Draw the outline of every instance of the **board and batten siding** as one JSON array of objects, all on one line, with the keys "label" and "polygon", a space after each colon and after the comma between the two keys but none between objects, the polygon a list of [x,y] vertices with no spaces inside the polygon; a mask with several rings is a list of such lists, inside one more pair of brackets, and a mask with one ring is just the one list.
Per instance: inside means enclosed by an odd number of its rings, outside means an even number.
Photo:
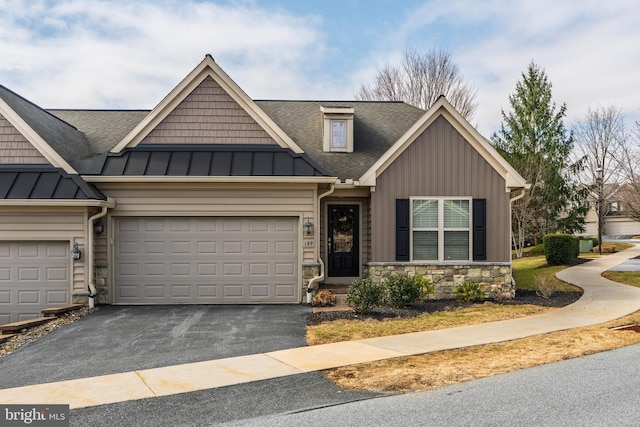
[{"label": "board and batten siding", "polygon": [[510,262],[510,225],[509,194],[505,189],[505,180],[464,138],[442,115],[434,121],[376,180],[376,190],[372,194],[372,229],[373,251],[372,262],[395,262],[395,200],[413,197],[465,197],[482,198],[487,200],[487,262]]},{"label": "board and batten siding", "polygon": [[[116,209],[110,210],[110,215],[123,216],[163,216],[167,217],[180,216],[238,216],[295,217],[308,218],[315,223],[314,213],[317,193],[315,184],[301,184],[296,188],[291,188],[291,184],[255,184],[251,185],[239,184],[214,184],[160,183],[126,184],[102,183],[97,185],[101,191],[117,201]],[[315,247],[303,248],[303,263],[316,262]],[[106,240],[101,239],[99,242],[105,244]]]},{"label": "board and batten siding", "polygon": [[87,280],[84,254],[86,253],[85,242],[87,218],[86,208],[50,208],[37,207],[32,208],[12,209],[0,209],[0,236],[1,240],[18,241],[66,241],[71,242],[76,241],[83,253],[81,260],[72,261],[72,292],[83,292],[87,290]]},{"label": "board and batten siding", "polygon": [[210,77],[208,77],[197,87],[160,123],[144,139],[141,143],[167,144],[277,144],[264,129],[216,82]]}]

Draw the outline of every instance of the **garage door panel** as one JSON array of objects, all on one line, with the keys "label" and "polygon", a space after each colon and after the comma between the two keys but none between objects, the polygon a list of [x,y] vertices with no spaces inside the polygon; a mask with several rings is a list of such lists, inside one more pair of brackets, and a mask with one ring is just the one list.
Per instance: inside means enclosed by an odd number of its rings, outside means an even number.
[{"label": "garage door panel", "polygon": [[71,284],[69,246],[69,241],[5,241],[0,243],[0,324],[39,317],[42,309],[58,305],[63,305],[69,302]]},{"label": "garage door panel", "polygon": [[[116,303],[219,303],[297,302],[298,281],[297,218],[235,218],[116,218],[116,251],[115,255],[116,273]],[[163,293],[147,290],[151,286],[164,289]],[[277,286],[284,286],[287,290],[279,291]],[[137,293],[132,291],[132,287],[140,288]],[[152,228],[147,225],[146,221],[153,222]],[[130,222],[135,222],[138,226],[132,227]],[[154,233],[144,232],[150,228]],[[128,223],[125,228],[120,222]]]}]

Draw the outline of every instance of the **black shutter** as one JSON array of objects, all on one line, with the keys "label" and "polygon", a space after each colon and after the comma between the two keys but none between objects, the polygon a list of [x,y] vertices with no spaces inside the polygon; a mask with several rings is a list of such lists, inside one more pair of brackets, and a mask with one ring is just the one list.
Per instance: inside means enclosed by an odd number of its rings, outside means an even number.
[{"label": "black shutter", "polygon": [[486,252],[486,199],[473,199],[473,261],[483,261],[487,259]]},{"label": "black shutter", "polygon": [[410,228],[410,210],[409,199],[396,199],[396,261],[409,261],[409,249],[410,243],[409,238],[410,234],[409,226]]}]

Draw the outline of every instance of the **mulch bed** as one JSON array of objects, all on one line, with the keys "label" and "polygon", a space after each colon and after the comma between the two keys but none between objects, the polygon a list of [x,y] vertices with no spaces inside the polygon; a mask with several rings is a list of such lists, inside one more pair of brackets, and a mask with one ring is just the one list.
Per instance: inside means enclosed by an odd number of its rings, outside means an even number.
[{"label": "mulch bed", "polygon": [[563,307],[576,301],[582,296],[582,292],[559,292],[555,293],[548,299],[538,296],[535,291],[521,290],[517,290],[515,298],[503,301],[489,301],[481,303],[465,303],[454,300],[430,300],[415,304],[404,308],[398,309],[387,306],[381,307],[365,315],[357,315],[352,311],[332,311],[312,313],[307,316],[307,325],[314,325],[329,321],[341,319],[353,320],[360,319],[374,319],[378,320],[411,317],[416,317],[425,314],[429,314],[442,311],[450,311],[462,307],[468,307],[479,304],[490,303],[506,305],[517,305],[528,304],[549,307]]}]

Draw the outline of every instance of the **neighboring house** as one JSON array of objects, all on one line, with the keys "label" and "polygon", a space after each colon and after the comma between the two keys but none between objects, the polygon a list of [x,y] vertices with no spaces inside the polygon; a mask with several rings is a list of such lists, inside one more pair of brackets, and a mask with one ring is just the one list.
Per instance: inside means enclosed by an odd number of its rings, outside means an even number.
[{"label": "neighboring house", "polygon": [[[634,218],[634,211],[631,206],[640,206],[638,199],[638,195],[631,185],[627,184],[621,185],[605,185],[604,192],[606,195],[603,205],[603,217],[602,232],[603,236],[611,237],[618,236],[628,236],[630,237],[640,235],[640,222]],[[580,235],[586,237],[598,237],[598,223],[597,204],[592,202],[591,207],[585,218],[585,231]]]},{"label": "neighboring house", "polygon": [[487,296],[513,295],[510,242],[510,201],[524,191],[525,181],[443,97],[427,112],[401,102],[252,101],[209,55],[151,111],[44,110],[0,85],[0,323],[36,316],[42,307],[80,301],[97,294],[100,303],[125,304],[176,304],[299,303],[305,301],[307,285],[315,288],[318,283],[346,283],[366,275],[378,279],[393,271],[425,275],[437,284],[439,296],[451,296],[455,286],[469,279],[483,284]]}]

